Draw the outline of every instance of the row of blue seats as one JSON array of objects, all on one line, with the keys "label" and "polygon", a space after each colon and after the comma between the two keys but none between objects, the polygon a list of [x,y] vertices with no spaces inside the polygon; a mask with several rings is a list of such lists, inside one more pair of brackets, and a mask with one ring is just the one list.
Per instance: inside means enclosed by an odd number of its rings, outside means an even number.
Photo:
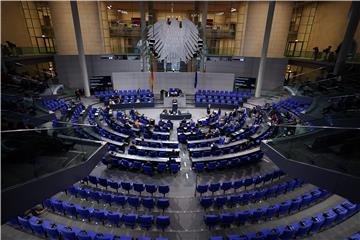
[{"label": "row of blue seats", "polygon": [[210,100],[216,101],[215,100],[221,101],[223,100],[230,101],[228,100],[237,101],[243,101],[243,97],[241,96],[232,96],[214,95],[196,95],[196,100],[197,102],[201,102],[205,101],[206,102]]},{"label": "row of blue seats", "polygon": [[234,224],[244,224],[247,222],[258,222],[262,220],[266,220],[271,219],[274,217],[278,217],[288,215],[315,203],[324,198],[330,193],[321,189],[317,189],[315,190],[304,194],[296,198],[281,202],[281,203],[254,209],[251,209],[243,211],[239,211],[231,213],[215,214],[208,214],[204,216],[204,222],[210,229],[218,225],[222,227],[229,227]]},{"label": "row of blue seats", "polygon": [[41,101],[44,107],[45,106],[48,110],[55,111],[63,108],[67,109],[73,107],[73,103],[70,101],[62,99],[45,99]]},{"label": "row of blue seats", "polygon": [[122,96],[132,96],[145,95],[153,96],[153,92],[149,89],[143,89],[139,90],[119,90],[101,91],[95,91],[95,93],[94,93],[96,97],[103,97]]},{"label": "row of blue seats", "polygon": [[360,204],[354,204],[348,201],[345,201],[340,204],[328,210],[314,216],[310,218],[305,218],[299,221],[289,224],[286,226],[279,226],[272,229],[266,229],[256,232],[252,232],[244,235],[236,234],[230,234],[225,237],[219,236],[213,236],[208,239],[211,240],[275,240],[279,239],[284,240],[288,240],[298,238],[303,238],[309,235],[322,231],[331,227],[334,225],[339,223],[350,217],[360,209]]},{"label": "row of blue seats", "polygon": [[258,145],[254,142],[246,142],[246,146],[244,143],[227,147],[225,146],[227,145],[222,146],[222,148],[218,148],[214,150],[212,150],[192,151],[190,154],[191,158],[195,158],[193,159],[199,158],[213,156],[217,156],[230,154],[244,151],[256,145]]},{"label": "row of blue seats", "polygon": [[127,196],[123,195],[113,194],[106,192],[98,191],[82,187],[75,186],[71,186],[65,191],[76,197],[79,197],[83,199],[90,199],[99,203],[101,201],[110,205],[112,204],[116,204],[123,207],[127,204],[132,207],[137,208],[141,206],[150,210],[154,208],[155,206],[160,209],[164,211],[165,209],[169,207],[169,199],[163,198],[156,199],[148,197],[143,198],[135,196]]},{"label": "row of blue seats", "polygon": [[[131,97],[129,98],[125,97],[120,100],[121,99],[114,100],[115,104],[132,104],[149,103],[154,103],[154,98],[152,97],[147,97],[143,96],[145,97],[134,98],[136,97]],[[105,104],[107,105],[109,103],[110,99],[109,97],[105,97],[104,100]]]},{"label": "row of blue seats", "polygon": [[263,183],[264,184],[270,181],[272,181],[279,178],[285,174],[283,171],[279,170],[274,170],[273,172],[267,173],[263,175],[252,176],[242,179],[232,181],[228,181],[220,183],[221,182],[206,184],[199,184],[196,188],[199,193],[205,193],[209,191],[213,194],[221,189],[224,193],[229,190],[234,189],[232,190],[237,191],[239,189],[244,186],[244,187],[246,191],[246,188],[254,184],[255,187],[259,184]]},{"label": "row of blue seats", "polygon": [[161,158],[167,158],[170,156],[175,158],[178,157],[179,153],[178,155],[179,152],[175,152],[161,151],[161,149],[156,149],[149,151],[150,150],[137,149],[133,147],[129,146],[132,147],[128,149],[128,154],[130,155],[147,156],[152,158],[156,158],[160,157]]},{"label": "row of blue seats", "polygon": [[247,192],[244,192],[239,194],[235,194],[228,196],[208,197],[204,197],[200,199],[200,204],[206,209],[210,207],[214,204],[217,208],[221,208],[225,205],[232,206],[239,204],[247,205],[251,202],[257,202],[263,199],[266,199],[271,197],[275,197],[279,195],[293,190],[302,186],[303,180],[293,179],[286,182],[274,185],[273,186]]},{"label": "row of blue seats", "polygon": [[144,146],[144,147],[159,148],[178,148],[180,144],[176,143],[158,142],[150,142],[138,140],[134,140],[131,142],[135,145]]},{"label": "row of blue seats", "polygon": [[213,124],[217,122],[218,122],[218,121],[220,117],[221,116],[217,113],[218,114],[208,116],[208,117],[200,119],[198,121],[199,126],[203,127],[208,126],[211,124]]},{"label": "row of blue seats", "polygon": [[263,155],[263,153],[261,152],[257,152],[259,153],[256,153],[238,158],[237,157],[229,160],[223,160],[204,162],[197,162],[193,164],[194,170],[199,173],[204,171],[205,169],[209,171],[217,170],[221,170],[229,167],[230,168],[246,165],[247,164],[256,162],[262,159]]},{"label": "row of blue seats", "polygon": [[78,127],[79,122],[79,118],[82,111],[86,109],[85,108],[84,105],[80,104],[75,108],[75,109],[70,120],[70,124],[71,123],[74,130],[77,135],[82,138],[89,139],[94,139],[91,135],[86,132],[83,127],[79,126]]},{"label": "row of blue seats", "polygon": [[[119,227],[122,222],[127,226],[133,227],[137,224],[146,229],[151,228],[154,220],[154,215],[140,215],[132,213],[123,213],[110,211],[102,209],[98,209],[90,207],[86,207],[78,204],[74,204],[70,202],[65,201],[61,201],[57,199],[52,198],[44,201],[44,207],[53,211],[70,217],[74,217],[78,219],[83,221],[85,220],[90,222],[92,221],[95,223],[101,223],[104,225],[108,224]],[[156,217],[156,222],[158,223],[158,227],[165,228],[170,224],[170,216],[160,216]],[[159,218],[161,223],[166,219],[167,224],[159,224]]]},{"label": "row of blue seats", "polygon": [[360,233],[356,233],[351,236],[345,239],[346,240],[360,240]]},{"label": "row of blue seats", "polygon": [[109,114],[104,112],[105,111],[101,111],[100,113],[103,117],[104,121],[107,123],[110,128],[117,132],[128,135],[132,137],[132,136],[136,135],[134,131],[131,129],[129,129],[124,126],[119,125],[116,121],[110,118]]},{"label": "row of blue seats", "polygon": [[236,92],[221,90],[197,90],[195,94],[198,95],[198,94],[203,95],[217,95],[230,96],[234,96],[251,97],[253,94],[250,92]]},{"label": "row of blue seats", "polygon": [[[153,164],[151,165],[145,164],[139,161],[127,159],[120,159],[114,158],[106,159],[102,159],[103,164],[109,166],[126,170],[138,171],[142,171],[145,174],[152,176],[155,172],[156,171],[161,174],[167,172],[174,174],[178,173],[180,170],[180,165],[177,163],[162,163],[150,162]],[[152,165],[157,165],[156,166],[155,169]],[[131,157],[131,155],[128,156]]]},{"label": "row of blue seats", "polygon": [[97,186],[98,184],[103,187],[107,188],[109,187],[117,191],[121,188],[128,192],[128,194],[130,190],[134,190],[137,193],[141,195],[142,192],[145,191],[153,195],[154,193],[158,192],[164,196],[168,193],[169,193],[170,189],[169,185],[163,185],[147,184],[123,181],[117,181],[100,177],[90,175],[83,179],[83,182],[88,184],[89,182]]},{"label": "row of blue seats", "polygon": [[149,132],[145,132],[143,136],[145,140],[146,139],[161,140],[169,140],[170,138],[170,134],[158,134]]},{"label": "row of blue seats", "polygon": [[229,100],[224,99],[220,99],[204,98],[196,98],[196,99],[195,103],[198,104],[215,104],[213,105],[222,104],[227,105],[236,106],[243,102],[243,100],[242,98],[238,100],[233,100],[229,99]]},{"label": "row of blue seats", "polygon": [[[50,239],[79,240],[152,240],[152,238],[144,237],[139,237],[135,238],[130,236],[121,236],[117,235],[84,230],[74,227],[72,227],[60,224],[57,224],[47,220],[43,220],[40,218],[33,216],[28,216],[24,217],[19,217],[9,223],[14,226],[19,226],[22,230],[33,233],[38,236],[43,237]],[[166,238],[159,237],[153,240],[168,240]],[[164,221],[165,224],[167,219],[163,220],[165,221],[159,220],[160,226],[162,226]]]}]

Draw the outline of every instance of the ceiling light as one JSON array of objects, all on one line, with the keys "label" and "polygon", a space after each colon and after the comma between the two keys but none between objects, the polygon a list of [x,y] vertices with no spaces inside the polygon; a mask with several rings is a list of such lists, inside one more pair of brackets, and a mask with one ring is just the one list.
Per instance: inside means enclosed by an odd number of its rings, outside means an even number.
[{"label": "ceiling light", "polygon": [[110,11],[112,7],[112,5],[109,5],[107,7]]},{"label": "ceiling light", "polygon": [[229,11],[234,12],[238,9],[234,8],[230,8],[232,9]]},{"label": "ceiling light", "polygon": [[218,16],[224,15],[224,12],[219,12],[217,13],[214,14]]},{"label": "ceiling light", "polygon": [[118,9],[117,11],[122,14],[128,14],[128,12],[124,10]]}]

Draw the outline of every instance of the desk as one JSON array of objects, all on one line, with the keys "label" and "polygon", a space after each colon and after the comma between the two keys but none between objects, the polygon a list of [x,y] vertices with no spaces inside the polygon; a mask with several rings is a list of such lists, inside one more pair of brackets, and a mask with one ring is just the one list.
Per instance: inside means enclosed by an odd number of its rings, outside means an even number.
[{"label": "desk", "polygon": [[178,141],[164,140],[159,140],[147,139],[135,138],[136,141],[140,141],[149,142],[157,143],[172,144],[179,144],[179,142]]},{"label": "desk", "polygon": [[170,152],[170,153],[174,151],[174,152],[179,153],[180,151],[180,149],[178,148],[157,148],[149,147],[138,145],[133,145],[139,150],[151,151],[164,152]]},{"label": "desk", "polygon": [[248,155],[260,152],[260,147],[256,147],[256,148],[249,149],[245,151],[223,155],[217,156],[213,156],[198,158],[193,159],[191,158],[192,163],[198,162],[202,162],[217,161],[230,159],[238,157],[242,157]]},{"label": "desk", "polygon": [[172,120],[178,120],[187,119],[191,119],[192,115],[189,113],[181,113],[180,115],[176,114],[177,115],[167,114],[161,113],[160,116],[161,119]]},{"label": "desk", "polygon": [[[146,156],[142,156],[125,154],[109,151],[109,155],[116,158],[125,159],[134,161],[149,162],[167,163],[169,160],[169,158],[153,158]],[[171,158],[177,162],[175,163],[181,163],[181,159],[179,158]]]},{"label": "desk", "polygon": [[164,107],[169,108],[173,107],[172,106],[172,103],[173,99],[176,99],[178,104],[178,108],[179,107],[185,108],[186,106],[186,95],[185,94],[175,97],[164,97]]},{"label": "desk", "polygon": [[135,103],[119,104],[109,104],[110,108],[115,110],[118,109],[136,108],[145,108],[154,107],[155,105],[154,101],[153,103]]},{"label": "desk", "polygon": [[217,137],[213,138],[205,139],[195,140],[187,141],[188,144],[197,144],[205,142],[208,143],[217,141],[220,137]]},{"label": "desk", "polygon": [[[243,144],[248,142],[248,140],[244,139],[242,140],[231,142],[230,143],[221,145],[217,145],[219,149],[221,149],[235,146]],[[200,148],[191,148],[187,149],[190,151],[188,152],[201,151],[211,150],[211,147],[202,147]]]},{"label": "desk", "polygon": [[105,141],[120,148],[120,150],[124,151],[125,145],[125,143],[121,142],[114,141],[114,140],[103,137],[87,128],[86,126],[85,128],[83,128],[86,133],[87,133],[91,136],[99,140]]},{"label": "desk", "polygon": [[125,139],[127,140],[129,139],[129,135],[128,135],[121,133],[118,132],[114,130],[107,125],[106,126],[102,124],[102,123],[98,117],[96,117],[95,120],[99,127],[103,128],[107,131],[110,132],[110,133]]}]

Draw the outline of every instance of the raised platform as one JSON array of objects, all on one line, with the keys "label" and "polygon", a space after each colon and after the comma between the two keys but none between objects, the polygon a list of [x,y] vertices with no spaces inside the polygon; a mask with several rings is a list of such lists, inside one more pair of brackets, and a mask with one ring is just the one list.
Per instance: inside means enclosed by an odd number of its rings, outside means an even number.
[{"label": "raised platform", "polygon": [[175,98],[177,100],[178,106],[178,107],[185,108],[186,106],[186,95],[184,94],[180,95],[182,96],[173,97],[169,96],[171,97],[165,97],[164,100],[164,107],[172,107],[172,102]]},{"label": "raised platform", "polygon": [[202,103],[196,102],[195,105],[197,107],[202,107],[206,108],[208,105],[209,104],[211,105],[211,108],[216,108],[229,109],[233,109],[237,107],[241,107],[243,106],[243,102],[239,102],[239,104],[238,105],[232,104],[228,104],[214,103]]}]

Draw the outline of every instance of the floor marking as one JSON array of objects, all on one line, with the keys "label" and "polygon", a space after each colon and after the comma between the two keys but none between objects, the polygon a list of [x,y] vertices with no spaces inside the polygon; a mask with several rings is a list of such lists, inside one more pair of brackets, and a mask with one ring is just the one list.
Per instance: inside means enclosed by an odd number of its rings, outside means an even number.
[{"label": "floor marking", "polygon": [[186,175],[186,179],[190,178],[189,177],[187,172]]},{"label": "floor marking", "polygon": [[264,158],[262,160],[268,163],[270,163],[270,161]]},{"label": "floor marking", "polygon": [[187,166],[185,161],[184,164],[185,168]]}]

